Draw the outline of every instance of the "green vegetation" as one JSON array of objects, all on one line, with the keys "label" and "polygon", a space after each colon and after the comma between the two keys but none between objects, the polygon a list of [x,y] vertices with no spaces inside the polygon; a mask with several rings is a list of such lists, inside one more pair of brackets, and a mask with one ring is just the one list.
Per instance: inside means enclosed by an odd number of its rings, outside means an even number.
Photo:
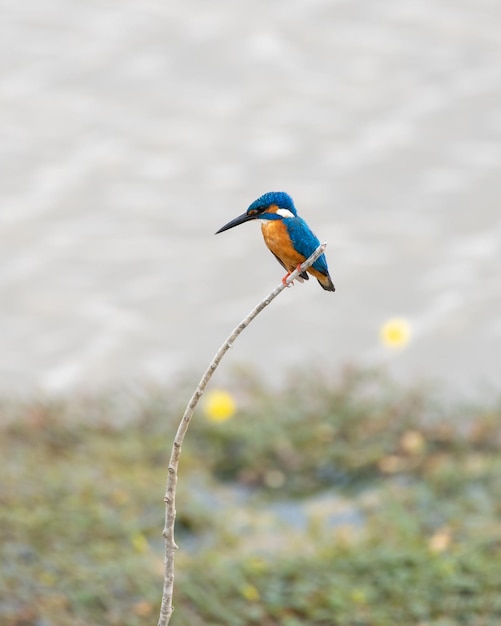
[{"label": "green vegetation", "polygon": [[[220,424],[207,419],[200,408],[196,413],[183,449],[178,490],[178,519],[174,626],[404,626],[496,626],[501,623],[501,404],[493,399],[484,406],[449,406],[427,391],[402,390],[375,374],[348,371],[336,382],[324,376],[292,377],[285,390],[273,393],[249,375],[239,377],[231,387],[239,409],[234,417]],[[85,626],[106,624],[128,626],[156,624],[161,593],[163,564],[163,496],[170,445],[190,389],[182,386],[165,393],[154,390],[90,399],[4,401],[0,407],[1,484],[0,488],[0,623],[9,626]]]}]

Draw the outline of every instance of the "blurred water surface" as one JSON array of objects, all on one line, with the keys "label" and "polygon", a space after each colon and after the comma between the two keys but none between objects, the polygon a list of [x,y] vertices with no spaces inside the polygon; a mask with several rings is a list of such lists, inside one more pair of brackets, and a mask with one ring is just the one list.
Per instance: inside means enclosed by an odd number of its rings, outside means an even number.
[{"label": "blurred water surface", "polygon": [[[183,371],[202,371],[226,335],[255,304],[276,285],[284,273],[265,247],[254,223],[214,237],[213,233],[265,190],[286,190],[321,239],[329,242],[327,254],[337,293],[325,293],[314,281],[289,289],[245,332],[227,359],[226,372],[238,363],[250,364],[272,382],[279,382],[287,369],[316,363],[333,372],[345,364],[387,364],[390,372],[405,381],[440,379],[456,392],[501,387],[501,4],[493,0],[418,0],[246,2],[87,0],[2,0],[0,7],[0,389],[18,392],[40,389],[56,392],[134,381],[169,381]],[[408,319],[415,333],[409,347],[395,354],[379,344],[379,326],[395,314]]]}]

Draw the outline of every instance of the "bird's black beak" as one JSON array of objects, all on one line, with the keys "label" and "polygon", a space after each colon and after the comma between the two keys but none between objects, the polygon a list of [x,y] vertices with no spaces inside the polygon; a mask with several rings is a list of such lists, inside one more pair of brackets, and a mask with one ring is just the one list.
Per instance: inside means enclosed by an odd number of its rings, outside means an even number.
[{"label": "bird's black beak", "polygon": [[245,213],[232,220],[226,224],[215,233],[216,234],[220,233],[250,220],[255,219],[259,215],[255,214],[250,215]]}]

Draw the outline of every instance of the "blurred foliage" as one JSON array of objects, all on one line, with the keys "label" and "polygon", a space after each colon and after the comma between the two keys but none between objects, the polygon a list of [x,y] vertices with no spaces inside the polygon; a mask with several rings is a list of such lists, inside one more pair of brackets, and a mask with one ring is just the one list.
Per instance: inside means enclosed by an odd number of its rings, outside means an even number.
[{"label": "blurred foliage", "polygon": [[290,495],[310,494],[314,491],[331,487],[364,485],[386,474],[393,474],[432,477],[438,489],[443,476],[448,490],[455,475],[461,483],[465,478],[457,476],[457,464],[461,464],[476,451],[483,456],[498,453],[501,437],[500,418],[501,408],[495,402],[486,407],[445,408],[431,392],[402,389],[386,380],[378,373],[347,370],[341,380],[329,381],[319,373],[315,375],[291,377],[286,391],[277,396],[262,388],[258,381],[245,377],[241,378],[240,392],[242,409],[237,418],[219,428],[201,419],[193,425],[188,444],[191,453],[201,459],[204,468],[209,467],[219,479],[267,486],[266,476],[272,468],[278,468],[286,477],[285,488]]},{"label": "blurred foliage", "polygon": [[[285,389],[273,392],[246,371],[231,386],[238,408],[235,416],[221,424],[196,413],[183,449],[178,490],[176,585],[173,626],[222,625],[234,626],[271,625],[379,626],[409,624],[420,626],[492,625],[501,623],[501,501],[501,418],[499,401],[493,398],[478,406],[451,406],[428,390],[401,389],[378,374],[348,370],[336,381],[322,374],[292,375]],[[131,626],[156,623],[163,574],[163,497],[170,446],[190,390],[184,384],[170,390],[143,389],[96,398],[5,400],[0,402],[0,444],[2,452],[2,478],[0,482],[0,623],[9,626],[52,626],[103,624]],[[331,510],[318,513],[318,506],[340,499],[357,514],[358,524],[337,519]],[[278,502],[290,503],[304,513],[301,524],[273,515]]]}]

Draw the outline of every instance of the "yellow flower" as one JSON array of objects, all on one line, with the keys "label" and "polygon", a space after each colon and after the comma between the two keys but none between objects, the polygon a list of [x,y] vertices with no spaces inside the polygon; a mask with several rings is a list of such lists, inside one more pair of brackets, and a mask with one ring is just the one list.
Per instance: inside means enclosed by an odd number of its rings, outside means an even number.
[{"label": "yellow flower", "polygon": [[147,551],[148,547],[148,542],[146,538],[142,533],[138,531],[133,534],[131,538],[131,542],[135,550],[139,553],[143,553]]},{"label": "yellow flower", "polygon": [[204,405],[205,414],[210,421],[217,422],[221,422],[225,421],[233,416],[236,410],[236,404],[231,394],[222,390],[215,390],[208,393]]},{"label": "yellow flower", "polygon": [[380,330],[380,338],[383,344],[388,347],[397,349],[405,347],[409,342],[411,337],[411,327],[408,321],[402,318],[393,318],[384,323]]},{"label": "yellow flower", "polygon": [[357,604],[362,605],[360,604],[365,604],[367,601],[367,595],[365,591],[363,589],[359,588],[353,588],[351,592],[351,599]]},{"label": "yellow flower", "polygon": [[255,601],[259,600],[260,596],[258,589],[254,586],[250,584],[245,584],[240,590],[244,598],[249,601]]}]

